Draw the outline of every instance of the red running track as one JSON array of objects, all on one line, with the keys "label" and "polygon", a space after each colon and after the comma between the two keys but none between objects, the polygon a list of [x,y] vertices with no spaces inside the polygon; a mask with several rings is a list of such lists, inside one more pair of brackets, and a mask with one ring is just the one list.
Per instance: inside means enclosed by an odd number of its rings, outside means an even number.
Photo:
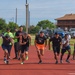
[{"label": "red running track", "polygon": [[[10,59],[10,64],[8,65],[4,64],[3,59],[3,51],[0,47],[0,75],[75,75],[75,60],[70,60],[71,63],[69,64],[65,62],[66,56],[66,54],[63,59],[63,64],[58,63],[60,64],[55,64],[55,61],[53,56],[53,52],[48,50],[45,50],[45,53],[43,57],[42,56],[43,62],[42,64],[37,64],[39,60],[38,61],[36,50],[34,46],[31,46],[29,52],[29,60],[24,62],[26,63],[23,65],[20,64],[21,61]],[[14,56],[14,49],[12,49],[11,56],[12,59]]]}]

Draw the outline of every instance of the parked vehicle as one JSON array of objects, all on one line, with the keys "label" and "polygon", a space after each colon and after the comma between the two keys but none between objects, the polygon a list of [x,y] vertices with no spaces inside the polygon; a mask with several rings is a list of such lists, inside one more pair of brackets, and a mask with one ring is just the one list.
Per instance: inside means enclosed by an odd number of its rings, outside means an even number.
[{"label": "parked vehicle", "polygon": [[56,33],[56,32],[63,38],[65,35],[65,31],[63,29],[59,28],[55,29],[54,28],[54,33]]}]

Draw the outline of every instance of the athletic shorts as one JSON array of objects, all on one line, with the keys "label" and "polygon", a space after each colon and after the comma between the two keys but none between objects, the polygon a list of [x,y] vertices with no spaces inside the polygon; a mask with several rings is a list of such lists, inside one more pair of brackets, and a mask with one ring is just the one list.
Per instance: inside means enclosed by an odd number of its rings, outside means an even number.
[{"label": "athletic shorts", "polygon": [[9,53],[10,49],[10,45],[6,45],[2,44],[2,48],[3,50],[7,50]]},{"label": "athletic shorts", "polygon": [[53,46],[53,51],[54,53],[58,53],[59,55],[60,51],[60,46]]},{"label": "athletic shorts", "polygon": [[18,41],[16,44],[16,47],[17,51],[20,51],[22,47],[19,43]]},{"label": "athletic shorts", "polygon": [[21,49],[21,53],[23,53],[27,51],[28,53],[29,47],[22,47]]},{"label": "athletic shorts", "polygon": [[69,50],[71,50],[70,45],[69,45],[64,48],[62,48],[61,52],[62,54]]},{"label": "athletic shorts", "polygon": [[41,44],[36,44],[36,46],[38,49],[39,50],[44,50],[45,48],[44,44],[40,45]]}]

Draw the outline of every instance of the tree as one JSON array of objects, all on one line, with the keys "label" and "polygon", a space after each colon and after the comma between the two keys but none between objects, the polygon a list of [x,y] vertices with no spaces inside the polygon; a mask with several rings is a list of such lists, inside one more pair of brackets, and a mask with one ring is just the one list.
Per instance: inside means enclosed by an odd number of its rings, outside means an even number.
[{"label": "tree", "polygon": [[38,22],[37,26],[39,26],[43,28],[44,29],[46,29],[48,26],[49,29],[57,27],[54,25],[55,24],[48,20],[43,20],[39,22]]},{"label": "tree", "polygon": [[39,32],[40,27],[38,26],[32,26],[34,25],[30,26],[30,28],[29,29],[31,34],[34,34]]},{"label": "tree", "polygon": [[6,30],[7,26],[7,25],[4,19],[0,18],[0,32],[4,32]]},{"label": "tree", "polygon": [[16,27],[17,29],[18,27],[18,25],[17,24],[13,22],[9,22],[8,27],[8,29],[9,27],[12,33]]}]

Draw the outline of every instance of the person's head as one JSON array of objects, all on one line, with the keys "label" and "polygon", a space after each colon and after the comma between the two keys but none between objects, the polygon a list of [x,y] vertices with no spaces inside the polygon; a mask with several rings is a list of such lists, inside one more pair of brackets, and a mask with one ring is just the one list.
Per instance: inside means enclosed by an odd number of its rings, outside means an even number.
[{"label": "person's head", "polygon": [[59,35],[56,31],[55,36],[57,39],[59,36]]},{"label": "person's head", "polygon": [[23,26],[20,26],[19,29],[21,31],[23,31]]},{"label": "person's head", "polygon": [[11,29],[7,28],[7,32],[10,32],[10,30]]},{"label": "person's head", "polygon": [[44,36],[44,32],[42,30],[40,33],[41,38],[42,37]]},{"label": "person's head", "polygon": [[28,33],[27,35],[26,31],[24,34],[23,32],[23,37],[26,38],[27,38]]},{"label": "person's head", "polygon": [[65,34],[65,39],[68,39],[68,34]]}]

